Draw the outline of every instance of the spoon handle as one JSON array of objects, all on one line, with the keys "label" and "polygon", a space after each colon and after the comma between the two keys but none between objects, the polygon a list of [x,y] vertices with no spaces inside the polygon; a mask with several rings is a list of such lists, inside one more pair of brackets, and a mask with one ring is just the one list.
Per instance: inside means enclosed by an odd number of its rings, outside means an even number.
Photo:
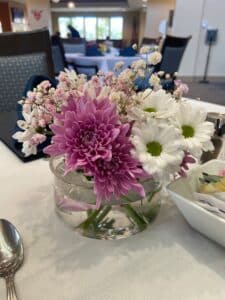
[{"label": "spoon handle", "polygon": [[14,275],[9,275],[11,276],[6,277],[6,281],[7,295],[7,300],[18,300],[16,293],[14,282]]}]

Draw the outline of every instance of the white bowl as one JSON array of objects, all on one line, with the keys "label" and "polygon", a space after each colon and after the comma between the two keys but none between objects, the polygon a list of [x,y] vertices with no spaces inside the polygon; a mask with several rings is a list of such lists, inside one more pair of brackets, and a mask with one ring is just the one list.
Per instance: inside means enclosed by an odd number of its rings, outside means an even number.
[{"label": "white bowl", "polygon": [[213,214],[202,208],[197,204],[195,203],[195,199],[194,192],[197,191],[198,186],[199,182],[198,179],[201,175],[202,171],[211,174],[218,175],[220,170],[225,170],[225,161],[219,160],[212,160],[193,169],[192,169],[186,178],[181,178],[175,181],[168,185],[167,189],[172,198],[176,205],[190,225],[192,227],[204,235],[220,244],[225,247],[225,220]]}]

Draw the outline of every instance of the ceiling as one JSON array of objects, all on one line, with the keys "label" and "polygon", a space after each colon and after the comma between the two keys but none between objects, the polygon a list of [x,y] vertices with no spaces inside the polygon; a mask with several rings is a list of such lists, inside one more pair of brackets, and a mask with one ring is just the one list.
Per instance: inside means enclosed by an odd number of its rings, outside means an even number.
[{"label": "ceiling", "polygon": [[[77,7],[83,7],[102,6],[102,5],[107,6],[127,6],[127,0],[93,0],[77,0],[73,1],[75,2]],[[65,5],[69,2],[71,2],[68,0],[61,0],[59,4],[57,5]]]},{"label": "ceiling", "polygon": [[72,9],[67,8],[67,3],[71,1],[69,0],[60,0],[60,2],[56,4],[51,1],[51,5],[52,11],[84,11],[86,10],[91,11],[95,10],[96,11],[101,11],[105,10],[114,11],[139,10],[143,8],[143,4],[147,3],[142,1],[144,0],[73,0],[73,2],[75,2],[76,7]]}]

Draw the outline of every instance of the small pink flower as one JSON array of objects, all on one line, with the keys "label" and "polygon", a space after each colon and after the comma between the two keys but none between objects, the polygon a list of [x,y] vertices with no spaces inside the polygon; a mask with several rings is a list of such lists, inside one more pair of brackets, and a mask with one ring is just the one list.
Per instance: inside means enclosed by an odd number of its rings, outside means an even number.
[{"label": "small pink flower", "polygon": [[178,98],[181,97],[182,97],[183,94],[187,94],[189,92],[189,88],[187,84],[183,83],[182,82],[180,79],[178,79],[174,81],[175,85],[177,88],[174,93],[174,96]]},{"label": "small pink flower", "polygon": [[47,80],[46,80],[42,82],[36,87],[39,89],[44,90],[42,91],[47,92],[50,87],[51,87],[51,83]]},{"label": "small pink flower", "polygon": [[35,128],[38,127],[38,119],[34,117],[31,119],[31,126]]},{"label": "small pink flower", "polygon": [[26,113],[30,113],[31,111],[31,105],[26,103],[23,105],[23,111]]},{"label": "small pink flower", "polygon": [[55,97],[60,98],[64,98],[65,96],[65,91],[61,88],[60,87],[56,89],[55,92]]},{"label": "small pink flower", "polygon": [[32,91],[28,91],[27,96],[26,102],[27,101],[28,101],[32,103],[35,101],[36,97],[36,93]]},{"label": "small pink flower", "polygon": [[42,120],[39,120],[39,126],[44,128],[46,125],[46,121],[44,119],[40,119]]},{"label": "small pink flower", "polygon": [[225,170],[220,170],[219,172],[219,176],[225,177]]},{"label": "small pink flower", "polygon": [[189,90],[189,88],[187,84],[182,83],[179,87],[180,90],[185,94],[187,94]]},{"label": "small pink flower", "polygon": [[52,115],[55,114],[56,110],[56,108],[54,104],[46,104],[45,107]]},{"label": "small pink flower", "polygon": [[30,141],[32,145],[38,145],[42,143],[46,140],[46,136],[42,134],[36,133],[38,134],[33,135]]}]

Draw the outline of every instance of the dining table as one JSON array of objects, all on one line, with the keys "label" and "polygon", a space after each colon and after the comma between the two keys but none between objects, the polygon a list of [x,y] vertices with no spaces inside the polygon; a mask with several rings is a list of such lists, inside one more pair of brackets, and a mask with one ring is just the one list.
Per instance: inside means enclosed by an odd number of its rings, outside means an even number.
[{"label": "dining table", "polygon": [[[16,274],[15,279],[19,300],[164,300],[220,300],[225,299],[225,249],[205,237],[191,228],[168,196],[163,193],[160,213],[154,223],[143,232],[126,239],[113,241],[96,240],[80,236],[71,228],[62,222],[55,212],[53,196],[53,176],[50,171],[48,159],[44,158],[25,163],[18,159],[16,155],[0,141],[0,217],[8,220],[14,224],[21,234],[24,246],[25,258],[23,265]],[[191,103],[209,111],[225,113],[225,107],[189,99]],[[0,279],[0,300],[6,300],[5,281]]]},{"label": "dining table", "polygon": [[142,57],[138,55],[130,56],[121,56],[117,55],[114,53],[106,53],[105,55],[97,56],[88,56],[78,53],[66,53],[65,56],[68,63],[73,63],[81,65],[85,65],[91,66],[95,65],[99,68],[97,69],[106,72],[113,71],[115,64],[122,61],[124,64],[123,70],[124,69],[128,67],[135,61],[136,61]]}]

